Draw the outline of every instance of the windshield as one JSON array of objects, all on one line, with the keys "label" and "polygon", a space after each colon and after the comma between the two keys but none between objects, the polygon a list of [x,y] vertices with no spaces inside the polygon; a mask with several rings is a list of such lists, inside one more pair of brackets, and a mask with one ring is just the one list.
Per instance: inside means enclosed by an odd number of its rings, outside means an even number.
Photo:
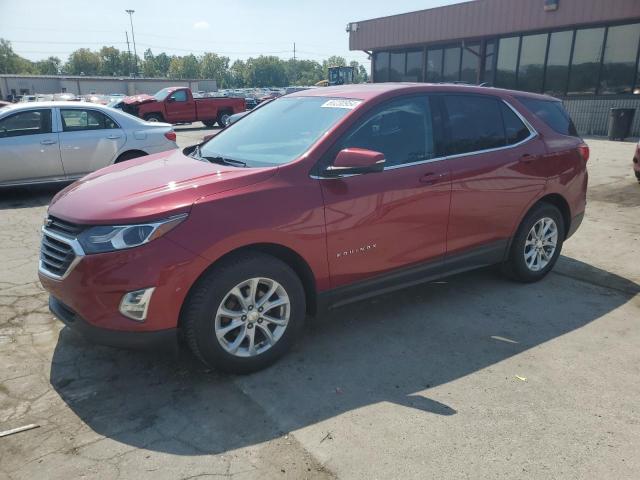
[{"label": "windshield", "polygon": [[347,99],[332,99],[325,97],[285,97],[270,102],[218,134],[201,148],[201,157],[220,157],[243,162],[249,167],[261,167],[285,164],[297,158],[305,152],[327,131],[362,101]]},{"label": "windshield", "polygon": [[171,88],[164,88],[156,93],[154,96],[154,98],[158,101],[164,101],[164,100],[170,93]]}]

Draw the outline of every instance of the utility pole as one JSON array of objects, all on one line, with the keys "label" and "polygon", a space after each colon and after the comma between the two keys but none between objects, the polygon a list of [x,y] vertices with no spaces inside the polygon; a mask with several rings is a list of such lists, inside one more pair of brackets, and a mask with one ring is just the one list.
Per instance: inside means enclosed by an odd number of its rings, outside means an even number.
[{"label": "utility pole", "polygon": [[294,62],[293,67],[293,74],[294,72],[293,79],[296,84],[297,82],[297,66],[295,62],[296,62],[296,44],[297,43],[293,42],[293,58]]},{"label": "utility pole", "polygon": [[126,40],[128,53],[128,73],[130,77],[131,75],[131,52],[129,44],[128,33],[129,32],[125,31]]},{"label": "utility pole", "polygon": [[130,18],[130,22],[132,31],[132,36],[134,51],[135,76],[138,76],[137,53],[135,39],[134,28],[133,30],[132,16],[135,11],[131,9],[128,9],[124,11],[129,14]]}]

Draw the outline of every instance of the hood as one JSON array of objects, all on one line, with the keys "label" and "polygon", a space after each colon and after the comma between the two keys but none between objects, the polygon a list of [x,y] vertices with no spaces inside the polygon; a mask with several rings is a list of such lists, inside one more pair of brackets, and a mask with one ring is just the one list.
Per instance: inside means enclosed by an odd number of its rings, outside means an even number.
[{"label": "hood", "polygon": [[139,94],[141,95],[129,96],[124,98],[121,102],[127,105],[139,105],[143,104],[158,101],[153,96],[146,94]]},{"label": "hood", "polygon": [[74,223],[87,224],[104,224],[131,223],[153,219],[189,211],[195,201],[204,197],[250,185],[266,180],[277,172],[277,168],[242,168],[215,164],[186,157],[178,149],[142,157],[107,167],[90,174],[59,192],[53,199],[49,209],[49,214]]}]

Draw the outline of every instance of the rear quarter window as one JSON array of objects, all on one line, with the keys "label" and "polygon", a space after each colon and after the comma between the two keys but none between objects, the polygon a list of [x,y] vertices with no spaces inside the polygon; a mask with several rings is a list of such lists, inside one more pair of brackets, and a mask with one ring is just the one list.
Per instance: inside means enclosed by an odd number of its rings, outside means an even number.
[{"label": "rear quarter window", "polygon": [[522,104],[551,128],[558,133],[569,136],[580,137],[571,118],[560,101],[550,100],[543,100],[524,97],[517,98]]}]

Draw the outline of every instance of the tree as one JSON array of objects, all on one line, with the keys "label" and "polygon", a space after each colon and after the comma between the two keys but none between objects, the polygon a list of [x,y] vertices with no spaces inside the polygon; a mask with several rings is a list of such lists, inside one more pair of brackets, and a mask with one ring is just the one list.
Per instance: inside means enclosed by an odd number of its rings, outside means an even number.
[{"label": "tree", "polygon": [[366,68],[357,61],[351,61],[349,65],[354,68],[354,83],[364,83],[368,81],[368,74]]},{"label": "tree", "polygon": [[225,56],[219,56],[214,53],[205,53],[200,59],[200,73],[199,78],[206,79],[215,79],[219,87],[227,87],[231,82],[231,75],[229,71],[229,67],[230,59]]},{"label": "tree", "polygon": [[195,79],[199,77],[199,63],[197,58],[192,54],[182,57],[182,73],[181,78]]},{"label": "tree", "polygon": [[230,85],[236,88],[241,88],[246,86],[245,79],[247,67],[245,62],[241,60],[236,60],[230,67]]},{"label": "tree", "polygon": [[109,76],[122,75],[125,73],[125,69],[122,64],[120,52],[117,48],[104,46],[100,50],[98,54],[100,62],[99,71],[101,75]]},{"label": "tree", "polygon": [[173,56],[170,61],[168,72],[168,76],[175,79],[178,78],[182,78],[183,64],[182,57]]},{"label": "tree", "polygon": [[59,74],[61,69],[62,63],[59,58],[54,56],[50,56],[49,58],[36,62],[35,66],[38,74],[43,75],[55,75]]},{"label": "tree", "polygon": [[169,75],[169,71],[171,59],[166,53],[163,52],[155,57],[155,67],[156,75],[163,77],[167,77]]},{"label": "tree", "polygon": [[0,73],[15,74],[26,74],[35,73],[35,68],[33,63],[16,54],[13,50],[10,42],[1,38],[0,39]]},{"label": "tree", "polygon": [[285,62],[278,57],[272,56],[260,56],[256,58],[249,58],[246,63],[247,69],[245,73],[245,81],[248,85],[260,87],[282,87],[287,85],[287,76],[285,66]]},{"label": "tree", "polygon": [[143,53],[144,60],[142,66],[142,72],[144,77],[155,77],[158,75],[156,67],[156,63],[155,58],[150,47]]},{"label": "tree", "polygon": [[71,53],[67,62],[65,69],[68,73],[76,75],[98,75],[100,68],[100,58],[99,54],[85,48],[81,48]]},{"label": "tree", "polygon": [[286,62],[286,69],[288,85],[313,85],[324,78],[324,75],[322,65],[315,61],[311,60],[297,60],[291,59]]}]

